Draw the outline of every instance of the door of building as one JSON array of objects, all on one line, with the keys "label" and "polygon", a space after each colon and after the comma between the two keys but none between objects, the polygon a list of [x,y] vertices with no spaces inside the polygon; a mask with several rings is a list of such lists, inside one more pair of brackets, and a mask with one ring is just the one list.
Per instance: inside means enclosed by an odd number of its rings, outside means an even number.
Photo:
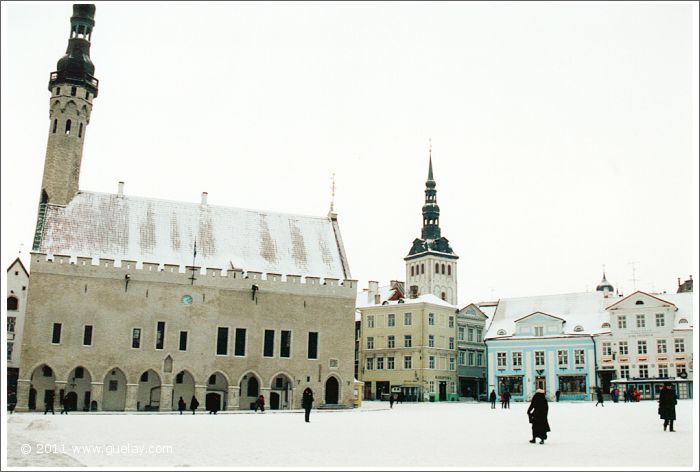
[{"label": "door of building", "polygon": [[546,378],[543,376],[539,376],[537,377],[536,378],[536,389],[542,389],[546,394]]},{"label": "door of building", "polygon": [[439,400],[442,401],[446,401],[447,399],[447,382],[445,381],[440,381],[439,384]]}]

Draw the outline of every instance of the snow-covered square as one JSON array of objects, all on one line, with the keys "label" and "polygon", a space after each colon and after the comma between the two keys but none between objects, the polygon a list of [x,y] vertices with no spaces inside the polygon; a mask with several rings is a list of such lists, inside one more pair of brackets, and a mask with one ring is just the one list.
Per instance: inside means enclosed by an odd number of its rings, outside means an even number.
[{"label": "snow-covered square", "polygon": [[297,467],[454,467],[458,468],[509,467],[691,467],[693,463],[693,400],[678,401],[676,433],[664,432],[658,415],[656,402],[624,403],[605,403],[604,407],[595,407],[593,402],[560,403],[550,402],[549,421],[552,430],[545,444],[530,444],[530,426],[526,416],[527,403],[511,403],[511,409],[491,408],[489,403],[444,403],[396,404],[392,410],[386,402],[365,402],[360,409],[341,411],[312,411],[310,424],[304,423],[303,411],[254,413],[248,412],[209,414],[96,414],[44,415],[40,413],[15,414],[8,416],[8,466],[170,467],[185,466],[265,467],[274,468]]}]

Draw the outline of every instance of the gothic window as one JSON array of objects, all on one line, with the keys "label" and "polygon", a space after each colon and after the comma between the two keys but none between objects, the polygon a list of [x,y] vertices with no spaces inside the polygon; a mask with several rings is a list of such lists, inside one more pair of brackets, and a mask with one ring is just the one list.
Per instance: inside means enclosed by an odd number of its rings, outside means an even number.
[{"label": "gothic window", "polygon": [[143,372],[140,378],[140,381],[143,382],[148,382],[148,371],[144,371],[146,372]]},{"label": "gothic window", "polygon": [[66,123],[65,129],[65,133],[66,135],[70,135],[71,125],[71,120],[67,120]]},{"label": "gothic window", "polygon": [[57,87],[56,90],[56,95],[60,95],[60,87]]},{"label": "gothic window", "polygon": [[72,88],[71,86],[71,96],[76,96],[77,91],[77,87],[73,86]]},{"label": "gothic window", "polygon": [[52,131],[52,133],[56,133],[57,127],[57,119],[54,119]]},{"label": "gothic window", "polygon": [[447,293],[443,292],[441,294],[441,298],[444,302],[446,299],[446,294]]},{"label": "gothic window", "polygon": [[414,266],[411,266],[411,276],[414,276]]},{"label": "gothic window", "polygon": [[80,138],[82,137],[83,127],[83,123],[80,123],[79,126],[79,130],[78,137]]},{"label": "gothic window", "polygon": [[447,275],[450,276],[451,276],[451,265],[448,265],[447,268]]},{"label": "gothic window", "polygon": [[85,98],[88,99],[90,98],[90,92],[86,90],[85,94]]},{"label": "gothic window", "polygon": [[444,276],[445,272],[445,266],[446,265],[442,264],[441,268],[441,272]]},{"label": "gothic window", "polygon": [[439,265],[437,262],[435,265],[435,273],[438,274],[439,274]]},{"label": "gothic window", "polygon": [[421,263],[421,274],[424,274],[424,265],[425,264]]},{"label": "gothic window", "polygon": [[53,374],[52,370],[49,366],[45,365],[43,366],[42,367],[42,375],[45,377],[51,377]]},{"label": "gothic window", "polygon": [[10,311],[14,311],[18,310],[18,300],[15,296],[11,296],[7,298],[7,310]]}]

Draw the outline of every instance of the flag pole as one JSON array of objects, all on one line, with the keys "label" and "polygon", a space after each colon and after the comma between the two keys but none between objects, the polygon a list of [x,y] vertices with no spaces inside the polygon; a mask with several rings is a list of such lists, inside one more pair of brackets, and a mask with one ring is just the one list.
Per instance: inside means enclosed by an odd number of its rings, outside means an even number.
[{"label": "flag pole", "polygon": [[193,260],[192,267],[192,275],[190,279],[191,279],[191,285],[193,285],[195,280],[196,280],[195,275],[195,261],[197,252],[196,245],[196,239],[195,237],[194,244]]}]

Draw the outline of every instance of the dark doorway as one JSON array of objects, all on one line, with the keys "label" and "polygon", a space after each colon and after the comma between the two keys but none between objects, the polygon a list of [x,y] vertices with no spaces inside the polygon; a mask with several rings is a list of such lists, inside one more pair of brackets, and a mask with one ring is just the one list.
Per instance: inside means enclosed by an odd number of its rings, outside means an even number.
[{"label": "dark doorway", "polygon": [[251,377],[248,381],[247,392],[247,396],[252,397],[257,397],[258,395],[258,391],[259,387],[258,382],[256,378],[251,376]]},{"label": "dark doorway", "polygon": [[447,391],[446,393],[447,387],[447,382],[443,381],[439,381],[439,401],[446,401],[447,399]]},{"label": "dark doorway", "polygon": [[330,377],[326,382],[325,389],[325,404],[338,404],[339,385],[337,379],[334,377]]},{"label": "dark doorway", "polygon": [[390,393],[390,382],[386,381],[376,381],[376,390],[377,400],[386,400],[388,401]]},{"label": "dark doorway", "polygon": [[36,410],[36,398],[37,392],[35,388],[30,388],[29,392],[28,405],[28,409],[31,410]]},{"label": "dark doorway", "polygon": [[279,409],[280,397],[278,393],[276,392],[270,392],[270,404],[269,408],[272,410],[277,410]]},{"label": "dark doorway", "polygon": [[217,411],[221,409],[221,394],[214,392],[210,392],[206,394],[205,401],[205,406],[207,411]]},{"label": "dark doorway", "polygon": [[74,392],[69,392],[69,393],[65,395],[63,402],[64,402],[64,406],[66,411],[76,411],[77,409],[78,395]]},{"label": "dark doorway", "polygon": [[602,392],[609,395],[610,391],[611,380],[613,380],[615,371],[611,370],[607,370],[605,371],[599,371],[600,384]]},{"label": "dark doorway", "polygon": [[84,394],[83,411],[89,411],[89,407],[91,398],[91,393],[90,391],[86,391]]}]

